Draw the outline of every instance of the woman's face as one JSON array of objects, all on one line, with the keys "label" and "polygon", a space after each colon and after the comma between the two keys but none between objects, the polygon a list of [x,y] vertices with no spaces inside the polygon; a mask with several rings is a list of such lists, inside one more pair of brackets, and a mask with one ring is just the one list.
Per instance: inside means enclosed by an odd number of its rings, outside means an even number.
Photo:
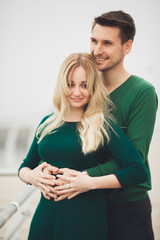
[{"label": "woman's face", "polygon": [[75,108],[78,109],[78,108],[80,109],[84,108],[85,105],[89,102],[90,96],[89,89],[88,91],[87,84],[87,76],[86,72],[84,68],[80,66],[80,67],[75,68],[71,77],[71,81],[69,83],[68,81],[69,88],[69,92],[67,96],[67,99],[71,107],[75,109]]}]

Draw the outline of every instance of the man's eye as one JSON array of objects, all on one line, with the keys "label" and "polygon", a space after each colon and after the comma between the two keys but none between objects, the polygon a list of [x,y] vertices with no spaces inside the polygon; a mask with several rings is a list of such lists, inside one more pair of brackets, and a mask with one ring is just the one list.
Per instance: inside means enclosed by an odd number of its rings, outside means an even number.
[{"label": "man's eye", "polygon": [[96,40],[95,39],[91,39],[91,42],[96,43]]},{"label": "man's eye", "polygon": [[111,45],[111,42],[107,41],[106,40],[105,45]]}]

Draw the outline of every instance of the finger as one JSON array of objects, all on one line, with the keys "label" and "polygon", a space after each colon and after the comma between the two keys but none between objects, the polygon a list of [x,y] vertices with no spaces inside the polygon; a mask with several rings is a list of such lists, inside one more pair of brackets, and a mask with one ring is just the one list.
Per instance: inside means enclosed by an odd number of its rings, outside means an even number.
[{"label": "finger", "polygon": [[51,199],[52,198],[56,199],[57,197],[57,195],[51,192],[44,194]]},{"label": "finger", "polygon": [[80,194],[79,192],[75,192],[69,196],[68,195],[68,199],[71,199]]},{"label": "finger", "polygon": [[37,187],[39,188],[41,192],[49,192],[49,190],[46,186],[41,183],[39,183]]},{"label": "finger", "polygon": [[48,166],[44,168],[43,167],[43,172],[46,173],[47,173],[51,174],[52,168],[52,166],[50,165]]},{"label": "finger", "polygon": [[50,164],[46,162],[41,163],[39,166],[44,167],[50,166]]},{"label": "finger", "polygon": [[59,171],[59,168],[55,167],[54,168],[52,171],[54,175],[55,173],[55,175],[59,173],[60,169]]},{"label": "finger", "polygon": [[69,197],[70,195],[70,193],[66,194],[64,194],[60,196],[59,196],[54,200],[57,202],[65,199]]},{"label": "finger", "polygon": [[80,173],[76,171],[71,170],[70,172],[69,170],[69,175],[75,177],[79,175]]},{"label": "finger", "polygon": [[44,180],[42,183],[41,181],[38,185],[37,183],[39,189],[44,191],[47,192],[57,192],[55,191],[54,190],[55,186],[54,188],[53,185],[54,187],[53,182],[52,182],[51,186],[48,182],[46,185]]},{"label": "finger", "polygon": [[42,169],[43,172],[43,169],[50,166],[51,165],[46,162],[43,163],[38,166]]},{"label": "finger", "polygon": [[64,184],[62,181],[63,180],[54,180],[54,182],[56,186],[60,186]]},{"label": "finger", "polygon": [[68,172],[68,168],[61,168],[58,170],[60,171],[58,172],[64,174],[67,170]]},{"label": "finger", "polygon": [[73,178],[63,175],[57,175],[58,179],[59,179],[70,182]]},{"label": "finger", "polygon": [[54,166],[50,165],[45,169],[43,170],[51,173],[56,172],[58,173],[59,169],[60,168],[58,168]]},{"label": "finger", "polygon": [[68,184],[63,185],[54,187],[55,192],[56,191],[60,191],[68,189],[70,189],[72,187]]},{"label": "finger", "polygon": [[74,192],[74,190],[72,189],[65,189],[67,190],[62,190],[57,192],[58,195],[60,195]]},{"label": "finger", "polygon": [[73,174],[78,174],[79,172],[75,170],[67,168],[61,168],[60,170],[59,168],[59,173],[66,175],[70,174],[69,175],[72,173]]},{"label": "finger", "polygon": [[40,182],[45,185],[49,185],[54,186],[55,184],[54,180],[52,180],[42,179],[44,178],[40,179]]},{"label": "finger", "polygon": [[48,167],[46,168],[38,174],[43,178],[50,179],[55,179],[56,178],[52,173],[52,171],[50,171],[50,167]]},{"label": "finger", "polygon": [[41,176],[42,178],[49,179],[55,179],[57,178],[53,175],[48,173],[44,173],[44,171]]},{"label": "finger", "polygon": [[47,200],[51,200],[50,199],[47,195],[46,197],[44,193],[43,195],[45,199],[46,198]]},{"label": "finger", "polygon": [[42,192],[43,196],[48,200],[52,199],[48,196],[47,195],[45,192]]},{"label": "finger", "polygon": [[58,195],[58,191],[55,190],[55,187],[47,186],[48,190],[49,188],[49,193],[56,194],[54,195]]}]

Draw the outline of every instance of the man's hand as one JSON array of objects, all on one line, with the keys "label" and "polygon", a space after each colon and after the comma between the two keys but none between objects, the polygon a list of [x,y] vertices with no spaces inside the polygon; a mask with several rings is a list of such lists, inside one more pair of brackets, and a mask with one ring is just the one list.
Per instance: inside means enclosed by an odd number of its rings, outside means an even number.
[{"label": "man's hand", "polygon": [[58,196],[53,200],[57,202],[58,202],[67,198],[69,199],[69,197],[73,194],[71,193],[65,193],[67,194],[63,194]]},{"label": "man's hand", "polygon": [[[76,196],[81,193],[86,192],[92,189],[93,189],[93,178],[85,174],[78,171],[73,170],[69,171],[68,172],[69,176],[64,175],[66,174],[60,175],[58,175],[58,178],[69,183],[66,184],[66,183],[60,186],[54,187],[54,190],[57,191],[57,195],[61,195],[54,201],[58,201],[64,199],[64,197],[70,199]],[[61,174],[64,170],[61,169]]]},{"label": "man's hand", "polygon": [[[64,185],[69,184],[69,182],[61,179],[60,178],[55,180],[54,181],[55,184],[54,186],[46,185],[47,189],[49,189],[49,191],[42,192],[44,197],[48,199],[49,200],[53,198],[54,198],[55,201],[60,201],[71,196],[71,193],[63,194],[62,193],[59,197],[57,190],[55,189],[55,185],[57,186],[61,186]],[[73,174],[79,173],[78,171],[67,168],[63,168],[59,169],[52,166],[47,166],[49,167],[44,168],[43,172],[47,173],[48,174],[53,174],[55,175],[60,174],[64,174],[62,175],[70,177],[72,173]]]},{"label": "man's hand", "polygon": [[[57,193],[56,186],[54,186],[54,192],[56,190],[56,192],[57,196],[57,197],[53,199],[57,202],[65,199],[71,197],[74,192],[70,193],[71,192],[63,194],[61,192],[61,195],[58,195],[58,191]],[[59,168],[59,173],[63,174],[63,176],[67,176],[70,177],[73,175],[71,174],[76,174],[76,173],[78,174],[79,172],[75,170],[67,168],[61,168],[60,170]],[[60,186],[69,184],[69,182],[65,180],[63,180],[63,184],[62,185],[58,185]],[[62,182],[62,179],[61,180]]]}]

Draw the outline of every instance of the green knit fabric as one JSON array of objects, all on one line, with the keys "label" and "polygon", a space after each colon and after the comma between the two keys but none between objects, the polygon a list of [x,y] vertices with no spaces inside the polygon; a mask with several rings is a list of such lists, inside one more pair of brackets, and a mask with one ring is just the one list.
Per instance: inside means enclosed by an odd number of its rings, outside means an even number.
[{"label": "green knit fabric", "polygon": [[[110,194],[108,194],[108,206],[115,205],[128,201],[133,201],[141,199],[147,196],[147,191],[151,189],[151,178],[149,166],[148,161],[148,155],[149,147],[151,140],[153,132],[156,114],[158,102],[156,93],[154,87],[149,83],[143,79],[139,77],[133,75],[120,86],[110,94],[111,101],[115,104],[115,108],[112,112],[116,119],[119,125],[124,131],[137,148],[142,156],[149,173],[149,179],[145,182],[138,185],[136,187],[123,190],[118,190],[110,191]],[[96,176],[105,175],[116,172],[119,168],[118,164],[115,159],[109,159],[111,160],[103,164],[99,164],[98,166],[93,168],[87,169],[87,172],[92,176]]]},{"label": "green knit fabric", "polygon": [[[112,125],[114,131],[110,130],[111,140],[109,144],[99,148],[99,150],[86,155],[82,154],[80,140],[77,128],[78,123],[70,122],[72,123],[67,122],[62,126],[53,134],[47,135],[38,145],[36,137],[34,139],[26,158],[24,160],[19,169],[19,170],[24,167],[35,168],[39,163],[42,160],[60,168],[66,167],[77,170],[85,169],[94,167],[99,163],[103,163],[104,157],[112,155],[115,159],[116,157],[118,164],[123,168],[115,173],[117,177],[125,189],[131,186],[146,180],[148,176],[144,163],[139,153],[134,146],[128,139],[122,130],[114,122]],[[81,194],[70,200],[66,199],[59,202],[49,201],[42,196],[39,203],[32,220],[29,236],[28,240],[40,240],[44,239],[51,240],[51,239],[58,240],[70,239],[71,240],[86,240],[90,239],[95,240],[106,240],[107,232],[106,198],[106,190],[95,190]]]}]

